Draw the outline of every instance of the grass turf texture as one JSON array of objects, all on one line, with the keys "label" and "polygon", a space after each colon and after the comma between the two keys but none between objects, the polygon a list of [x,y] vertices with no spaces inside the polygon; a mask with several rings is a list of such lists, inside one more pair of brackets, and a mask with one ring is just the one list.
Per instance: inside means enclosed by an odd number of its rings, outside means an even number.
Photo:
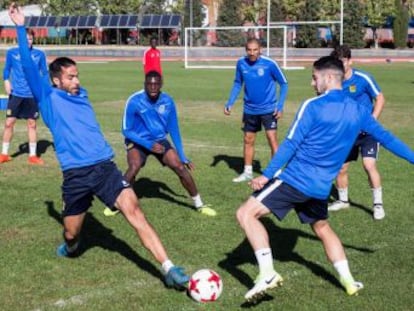
[{"label": "grass turf texture", "polygon": [[[249,306],[244,304],[243,296],[253,283],[258,271],[252,250],[235,221],[235,210],[251,193],[246,184],[235,184],[231,181],[242,169],[241,100],[236,104],[230,117],[225,117],[222,111],[233,81],[233,70],[184,70],[181,63],[164,63],[165,83],[163,90],[174,96],[178,107],[181,129],[186,153],[196,164],[195,178],[204,202],[213,204],[219,214],[214,219],[190,211],[191,202],[175,175],[151,157],[141,171],[135,188],[147,217],[159,233],[174,263],[184,266],[189,274],[203,268],[212,268],[221,275],[224,285],[223,294],[217,302],[205,305],[197,304],[183,293],[166,289],[162,283],[158,265],[140,245],[133,231],[121,216],[106,219],[102,213],[104,206],[96,199],[87,217],[83,233],[84,254],[75,260],[55,257],[55,249],[62,240],[60,218],[61,200],[60,195],[61,173],[54,155],[50,133],[39,121],[39,149],[47,165],[40,167],[29,166],[26,162],[26,130],[24,122],[18,122],[11,148],[14,160],[0,166],[0,263],[0,310],[241,310]],[[252,310],[411,310],[413,306],[414,236],[412,222],[414,218],[412,185],[414,180],[411,165],[382,149],[378,168],[382,175],[386,219],[375,223],[371,216],[371,193],[360,162],[353,164],[350,171],[350,198],[357,207],[331,215],[330,222],[343,241],[354,276],[365,284],[365,288],[358,297],[348,297],[337,281],[335,272],[325,258],[321,244],[316,239],[308,226],[301,225],[292,212],[282,223],[271,217],[264,218],[264,223],[269,230],[274,253],[276,270],[285,278],[284,287],[272,291]],[[81,84],[88,89],[103,131],[116,152],[116,162],[123,171],[126,167],[120,125],[125,98],[144,85],[140,62],[118,62],[103,64],[79,64]],[[413,147],[412,104],[414,96],[413,64],[391,64],[358,66],[371,72],[382,88],[387,101],[381,120],[390,129]],[[310,68],[302,71],[288,71],[289,93],[284,116],[279,125],[279,139],[283,139],[301,100],[313,96]],[[263,134],[259,132],[256,148],[255,175],[267,164],[270,152]]]}]

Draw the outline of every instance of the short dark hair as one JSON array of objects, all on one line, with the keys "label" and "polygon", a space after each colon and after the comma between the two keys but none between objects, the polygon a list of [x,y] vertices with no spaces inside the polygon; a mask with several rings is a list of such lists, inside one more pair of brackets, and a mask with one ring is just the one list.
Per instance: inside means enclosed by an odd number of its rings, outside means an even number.
[{"label": "short dark hair", "polygon": [[325,56],[318,59],[318,60],[313,63],[313,68],[316,70],[333,70],[338,71],[344,74],[344,69],[343,62],[339,59],[335,57],[331,56]]},{"label": "short dark hair", "polygon": [[336,47],[333,50],[330,55],[336,58],[340,59],[344,58],[349,59],[351,58],[351,49],[346,45],[340,45]]},{"label": "short dark hair", "polygon": [[152,70],[148,72],[145,76],[145,80],[152,78],[158,78],[162,80],[162,76],[158,71]]},{"label": "short dark hair", "polygon": [[66,68],[72,66],[76,66],[76,62],[72,59],[67,57],[59,57],[49,64],[49,75],[53,83],[53,78],[58,77],[60,77],[62,70],[62,68]]},{"label": "short dark hair", "polygon": [[33,29],[27,28],[26,29],[26,34],[32,36],[34,40],[35,36],[35,31]]},{"label": "short dark hair", "polygon": [[247,40],[245,46],[246,50],[247,49],[247,45],[251,43],[257,43],[260,48],[261,46],[261,45],[260,41],[256,38],[250,38],[248,39]]}]

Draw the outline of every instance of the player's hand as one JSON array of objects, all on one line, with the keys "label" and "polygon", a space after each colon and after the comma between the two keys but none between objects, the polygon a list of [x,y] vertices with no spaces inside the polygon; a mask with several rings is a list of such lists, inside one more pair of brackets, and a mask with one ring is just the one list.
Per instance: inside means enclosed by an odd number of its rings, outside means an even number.
[{"label": "player's hand", "polygon": [[25,18],[21,7],[20,7],[14,2],[12,2],[9,7],[9,11],[8,12],[11,19],[15,24],[19,26],[23,26]]},{"label": "player's hand", "polygon": [[9,95],[11,94],[12,90],[12,88],[11,84],[9,80],[5,80],[4,82],[4,86],[6,94]]},{"label": "player's hand", "polygon": [[226,115],[230,115],[231,113],[231,108],[229,107],[224,107],[224,114]]},{"label": "player's hand", "polygon": [[255,191],[260,190],[268,183],[269,179],[266,177],[262,175],[253,179],[249,182],[249,186]]},{"label": "player's hand", "polygon": [[279,111],[276,109],[273,114],[273,115],[276,119],[280,119],[282,117],[283,113],[282,111]]},{"label": "player's hand", "polygon": [[191,161],[187,161],[189,162],[184,163],[185,166],[188,170],[193,171],[195,170],[195,166],[194,165]]},{"label": "player's hand", "polygon": [[165,147],[161,144],[156,142],[153,146],[152,145],[151,151],[158,154],[163,154],[165,151]]}]

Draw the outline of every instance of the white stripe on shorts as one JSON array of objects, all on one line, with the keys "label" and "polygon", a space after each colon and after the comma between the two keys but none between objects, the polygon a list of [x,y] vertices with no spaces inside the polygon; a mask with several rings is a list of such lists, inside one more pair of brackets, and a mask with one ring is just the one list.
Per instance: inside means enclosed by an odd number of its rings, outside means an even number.
[{"label": "white stripe on shorts", "polygon": [[256,198],[260,202],[265,198],[277,188],[284,182],[278,178],[274,183],[261,192]]}]

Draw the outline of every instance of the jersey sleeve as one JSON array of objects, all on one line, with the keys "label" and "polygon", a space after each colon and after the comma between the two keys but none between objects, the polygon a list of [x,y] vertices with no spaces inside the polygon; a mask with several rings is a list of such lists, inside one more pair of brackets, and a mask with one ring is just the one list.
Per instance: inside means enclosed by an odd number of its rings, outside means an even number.
[{"label": "jersey sleeve", "polygon": [[240,66],[240,62],[238,62],[236,66],[235,78],[233,84],[231,92],[228,100],[225,106],[227,108],[231,108],[234,104],[241,90],[243,83],[243,79]]},{"label": "jersey sleeve", "polygon": [[172,108],[170,114],[168,118],[167,127],[167,129],[175,147],[177,151],[179,157],[182,163],[186,163],[190,162],[185,155],[182,143],[178,121],[177,112],[175,106],[175,104],[172,100]]},{"label": "jersey sleeve", "polygon": [[[33,95],[40,106],[44,103],[43,99],[51,92],[51,87],[49,83],[49,76],[41,76],[38,67],[32,59],[28,44],[25,27],[23,26],[17,26],[17,33],[22,66],[25,76]],[[44,107],[39,107],[44,110]]]},{"label": "jersey sleeve", "polygon": [[263,175],[269,179],[273,178],[290,160],[294,155],[296,151],[302,142],[309,132],[312,126],[313,120],[312,114],[310,111],[310,107],[307,107],[306,102],[305,102],[298,111],[286,137],[279,147],[277,151],[268,165],[263,172]]},{"label": "jersey sleeve", "polygon": [[277,103],[276,109],[279,111],[283,111],[285,101],[287,96],[288,88],[288,82],[285,75],[284,74],[281,69],[276,63],[272,68],[272,75],[274,79],[279,85],[279,97]]},{"label": "jersey sleeve", "polygon": [[3,71],[3,79],[4,81],[9,80],[10,76],[11,68],[12,64],[11,59],[11,50],[7,51],[4,68]]},{"label": "jersey sleeve", "polygon": [[41,55],[39,65],[39,69],[42,76],[48,76],[48,69],[47,65],[46,56],[44,52],[43,51],[39,51],[41,52],[40,55]]}]

